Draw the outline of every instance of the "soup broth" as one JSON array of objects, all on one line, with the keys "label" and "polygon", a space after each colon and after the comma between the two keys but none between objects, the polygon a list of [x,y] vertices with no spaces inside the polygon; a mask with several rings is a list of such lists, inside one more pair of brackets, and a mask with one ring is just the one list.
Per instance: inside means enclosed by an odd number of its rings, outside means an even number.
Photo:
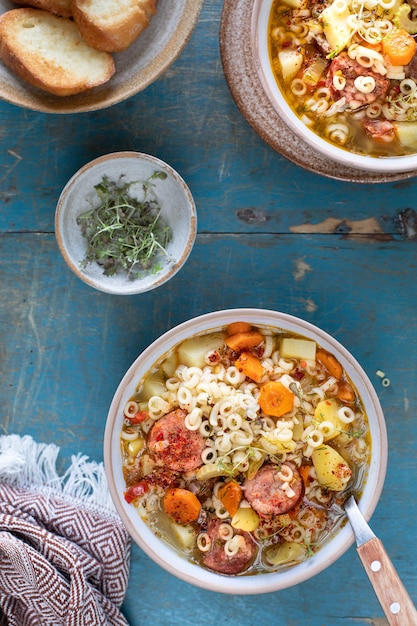
[{"label": "soup broth", "polygon": [[417,11],[414,6],[399,0],[299,0],[273,0],[268,29],[268,40],[272,69],[279,87],[292,110],[309,128],[323,139],[357,154],[381,157],[410,155],[417,151],[417,63],[415,35],[417,31]]},{"label": "soup broth", "polygon": [[126,484],[124,496],[156,534],[191,560],[210,570],[227,575],[254,574],[292,566],[312,556],[345,520],[342,505],[349,494],[359,495],[369,466],[371,444],[368,421],[358,393],[337,359],[311,340],[276,328],[256,327],[237,321],[225,328],[185,340],[161,359],[138,383],[137,390],[124,408],[124,422],[120,436],[123,471]]}]

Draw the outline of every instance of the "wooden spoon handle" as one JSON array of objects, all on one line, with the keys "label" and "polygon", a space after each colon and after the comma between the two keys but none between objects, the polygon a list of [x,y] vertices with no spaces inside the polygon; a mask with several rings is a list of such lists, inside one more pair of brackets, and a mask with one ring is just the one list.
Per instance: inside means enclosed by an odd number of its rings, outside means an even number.
[{"label": "wooden spoon handle", "polygon": [[390,559],[387,554],[381,541],[377,538],[373,538],[356,549],[375,592],[388,620],[390,626],[417,626],[417,612],[410,597],[400,579]]}]

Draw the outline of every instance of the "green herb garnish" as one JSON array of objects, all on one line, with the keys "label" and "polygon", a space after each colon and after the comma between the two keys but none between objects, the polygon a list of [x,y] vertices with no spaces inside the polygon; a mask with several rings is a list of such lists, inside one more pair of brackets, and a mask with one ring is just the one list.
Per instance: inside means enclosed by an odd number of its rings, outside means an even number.
[{"label": "green herb garnish", "polygon": [[[118,271],[126,272],[131,279],[137,278],[143,271],[150,270],[156,273],[161,270],[161,265],[155,257],[159,253],[166,255],[166,247],[172,236],[171,230],[160,217],[160,206],[154,191],[153,179],[165,180],[167,176],[164,172],[156,171],[145,181],[122,182],[122,177],[116,182],[111,181],[105,176],[94,188],[101,203],[77,218],[82,234],[87,240],[86,256],[80,265],[85,268],[90,262],[96,262],[103,267],[104,276],[114,276]],[[141,184],[142,192],[142,200],[130,196],[130,187]]]}]

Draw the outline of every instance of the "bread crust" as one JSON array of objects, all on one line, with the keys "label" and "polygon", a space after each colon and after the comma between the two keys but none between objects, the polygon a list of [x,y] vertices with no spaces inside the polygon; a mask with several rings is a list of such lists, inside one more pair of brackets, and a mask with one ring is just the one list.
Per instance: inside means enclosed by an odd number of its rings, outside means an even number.
[{"label": "bread crust", "polygon": [[64,17],[72,17],[71,0],[13,0],[14,4],[22,5],[26,7],[29,7],[41,9],[48,11],[56,15]]},{"label": "bread crust", "polygon": [[[96,5],[101,0],[72,0],[71,4],[73,17],[86,41],[93,47],[99,50],[110,52],[120,52],[128,48],[149,25],[151,17],[156,13],[157,0],[130,0],[128,9],[120,12],[116,6],[113,14],[107,12],[108,16],[100,15]],[[112,1],[108,0],[108,7],[111,9]]]},{"label": "bread crust", "polygon": [[[70,96],[85,91],[108,81],[115,72],[114,60],[110,54],[93,50],[86,44],[73,21],[67,18],[56,16],[43,10],[31,8],[19,8],[8,11],[0,16],[0,58],[13,72],[32,85],[57,96]],[[80,62],[85,63],[85,69],[80,67]],[[65,52],[60,48],[65,43]],[[49,47],[48,53],[43,52]]]}]

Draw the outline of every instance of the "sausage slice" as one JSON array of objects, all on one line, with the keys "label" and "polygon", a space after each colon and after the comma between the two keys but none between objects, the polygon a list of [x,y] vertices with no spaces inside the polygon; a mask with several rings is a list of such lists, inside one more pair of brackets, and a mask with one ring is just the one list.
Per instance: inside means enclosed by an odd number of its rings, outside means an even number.
[{"label": "sausage slice", "polygon": [[182,409],[177,409],[161,418],[155,423],[150,432],[148,438],[148,446],[149,454],[158,465],[178,472],[195,470],[202,465],[201,454],[205,447],[205,442],[203,436],[197,431],[191,431],[186,427],[184,422],[187,412]]},{"label": "sausage slice", "polygon": [[[280,467],[270,464],[265,465],[261,468],[253,479],[247,479],[244,483],[243,488],[245,497],[254,509],[262,515],[279,515],[287,512],[296,506],[303,495],[304,491],[304,487],[302,478],[296,467],[291,463],[286,462]],[[289,469],[292,473],[292,478],[287,489],[285,483],[280,476],[280,472],[284,472]]]},{"label": "sausage slice", "polygon": [[243,572],[250,566],[255,556],[256,550],[256,546],[251,536],[247,533],[239,533],[239,537],[242,538],[237,553],[232,556],[228,555],[225,551],[225,540],[221,538],[219,531],[221,520],[214,518],[210,520],[207,528],[207,532],[211,540],[211,546],[209,550],[202,555],[203,564],[208,568],[219,573],[231,575],[235,575]]}]

